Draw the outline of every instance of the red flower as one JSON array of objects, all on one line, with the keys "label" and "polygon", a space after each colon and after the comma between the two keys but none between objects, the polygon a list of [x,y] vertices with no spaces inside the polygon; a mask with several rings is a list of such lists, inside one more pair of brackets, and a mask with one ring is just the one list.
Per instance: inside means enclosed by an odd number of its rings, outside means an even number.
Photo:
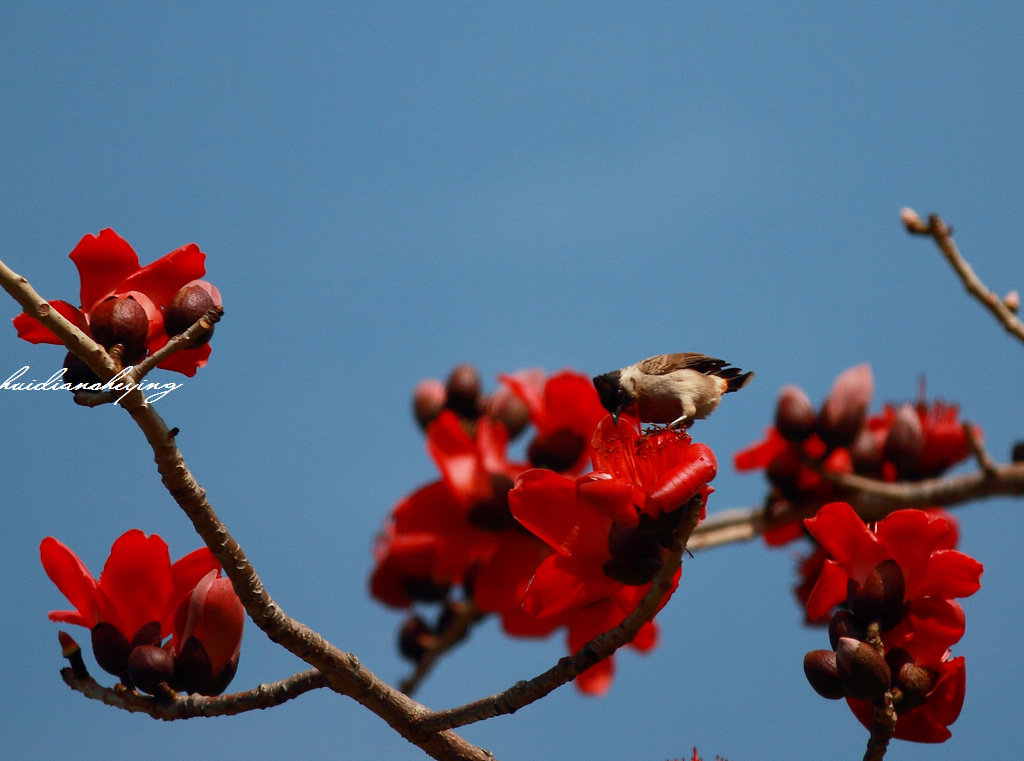
[{"label": "red flower", "polygon": [[[169,339],[164,330],[164,316],[161,310],[169,306],[182,288],[198,284],[214,304],[221,304],[220,294],[214,286],[199,279],[205,274],[205,256],[195,244],[188,244],[141,268],[136,253],[116,232],[108,228],[101,231],[98,236],[86,235],[69,255],[79,270],[81,284],[80,309],[60,300],[50,302],[54,309],[89,335],[92,315],[104,302],[113,297],[133,299],[143,308],[148,325],[144,341],[146,353],[150,353],[162,347]],[[191,376],[207,362],[211,349],[206,345],[180,351],[161,364],[161,368],[175,371]],[[24,313],[13,318],[19,337],[33,343],[61,344],[55,335],[34,318]]]},{"label": "red flower", "polygon": [[663,515],[674,512],[697,494],[710,492],[707,483],[717,473],[714,455],[704,444],[692,444],[689,435],[674,430],[642,436],[629,425],[616,426],[607,415],[594,435],[594,471],[573,480],[541,468],[522,473],[508,499],[515,519],[555,550],[537,569],[524,601],[524,610],[539,618],[550,618],[620,593],[624,586],[639,586],[649,583],[664,557],[663,535],[675,527],[657,524]]},{"label": "red flower", "polygon": [[543,543],[526,533],[509,512],[507,495],[522,467],[508,462],[505,452],[508,436],[503,426],[483,416],[477,421],[475,438],[467,434],[454,413],[446,409],[427,428],[427,448],[442,474],[442,479],[418,490],[398,503],[375,549],[376,566],[370,578],[371,593],[382,602],[397,607],[407,607],[417,600],[436,601],[444,599],[452,585],[468,585],[481,612],[498,612],[508,633],[526,636],[546,634],[557,624],[537,622],[522,612],[522,594],[535,568],[548,552]]},{"label": "red flower", "polygon": [[52,611],[49,615],[50,620],[84,626],[93,631],[94,652],[101,668],[123,678],[129,652],[136,645],[159,645],[171,631],[174,614],[179,602],[193,590],[202,578],[220,566],[205,546],[171,564],[166,543],[157,535],[148,536],[134,528],[116,540],[99,579],[95,579],[80,560],[66,545],[51,537],[44,538],[40,546],[41,561],[48,576],[75,607],[74,611]]},{"label": "red flower", "polygon": [[206,695],[217,695],[223,692],[236,673],[245,619],[245,611],[228,578],[219,578],[219,569],[205,575],[178,607],[174,620],[173,647],[176,659],[175,676],[182,690]]},{"label": "red flower", "polygon": [[565,370],[545,379],[542,370],[525,370],[511,375],[500,375],[498,379],[528,407],[531,421],[537,429],[537,434],[529,448],[528,455],[531,465],[562,473],[577,474],[584,468],[591,455],[590,443],[595,427],[608,414],[602,406],[591,380],[582,374]]},{"label": "red flower", "polygon": [[[965,694],[965,672],[963,658],[951,659],[948,647],[961,639],[965,625],[963,609],[951,598],[969,596],[980,588],[981,564],[955,549],[957,530],[944,516],[919,510],[895,511],[870,529],[846,503],[834,503],[823,506],[815,517],[804,522],[827,557],[807,602],[808,615],[814,619],[825,615],[835,606],[845,602],[851,611],[838,613],[833,621],[848,631],[877,619],[897,701],[893,704],[898,714],[895,738],[921,742],[942,742],[950,736],[948,728],[960,714]],[[870,701],[847,697],[851,709],[866,727],[872,727],[874,707]]]},{"label": "red flower", "polygon": [[942,599],[969,596],[979,589],[983,566],[972,558],[951,548],[957,533],[942,516],[919,510],[899,510],[888,516],[871,530],[848,504],[836,502],[823,506],[815,517],[804,521],[806,528],[829,555],[807,604],[808,614],[814,619],[846,600],[848,580],[863,584],[869,573],[885,560],[895,560],[902,572],[906,584],[905,599],[932,597]]}]

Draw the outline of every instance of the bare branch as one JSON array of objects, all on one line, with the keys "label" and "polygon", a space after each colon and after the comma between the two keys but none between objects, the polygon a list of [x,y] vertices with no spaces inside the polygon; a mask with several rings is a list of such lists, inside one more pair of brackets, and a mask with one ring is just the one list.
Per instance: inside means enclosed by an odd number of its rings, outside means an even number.
[{"label": "bare branch", "polygon": [[[233,538],[208,501],[205,492],[191,474],[165,422],[137,389],[126,395],[124,406],[144,434],[154,453],[156,464],[165,487],[220,563],[253,622],[272,640],[323,673],[328,687],[357,701],[385,720],[389,725],[432,757],[440,760],[491,761],[492,755],[449,731],[425,733],[417,726],[419,718],[430,711],[364,668],[356,657],[334,646],[318,633],[286,615],[265,590],[259,577],[240,546]],[[26,279],[16,274],[0,260],[0,285],[20,303],[24,310],[48,327],[102,379],[113,377],[119,370],[103,349],[60,315],[33,289]]]},{"label": "bare branch", "polygon": [[77,675],[72,667],[60,670],[62,678],[68,686],[89,698],[120,709],[135,713],[144,713],[155,719],[169,721],[202,717],[227,716],[275,707],[313,690],[325,687],[327,682],[323,674],[314,668],[270,684],[261,684],[252,690],[226,695],[211,697],[199,695],[180,695],[169,691],[166,696],[152,697],[141,694],[120,684],[112,688],[102,686],[89,675]]},{"label": "bare branch", "polygon": [[900,213],[905,226],[910,233],[931,236],[943,254],[963,283],[967,291],[992,313],[1005,329],[1019,340],[1024,342],[1024,322],[1017,318],[1011,306],[984,285],[971,266],[961,255],[952,236],[952,231],[938,215],[930,215],[927,225],[911,210],[905,209]]},{"label": "bare branch", "polygon": [[399,689],[410,696],[428,675],[438,660],[449,650],[463,639],[474,624],[482,619],[483,615],[472,600],[462,604],[461,609],[452,622],[446,627],[432,647],[419,659],[413,672],[399,684]]}]

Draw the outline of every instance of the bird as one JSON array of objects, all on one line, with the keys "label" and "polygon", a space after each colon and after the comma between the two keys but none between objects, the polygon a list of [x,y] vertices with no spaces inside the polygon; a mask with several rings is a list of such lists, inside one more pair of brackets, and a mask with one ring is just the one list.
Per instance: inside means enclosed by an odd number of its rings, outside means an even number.
[{"label": "bird", "polygon": [[593,382],[603,407],[610,412],[616,426],[621,412],[634,407],[642,423],[666,424],[670,427],[689,427],[694,420],[707,418],[718,406],[724,393],[737,391],[747,385],[754,376],[754,371],[745,372],[723,360],[692,351],[653,356],[630,366],[594,377]]}]

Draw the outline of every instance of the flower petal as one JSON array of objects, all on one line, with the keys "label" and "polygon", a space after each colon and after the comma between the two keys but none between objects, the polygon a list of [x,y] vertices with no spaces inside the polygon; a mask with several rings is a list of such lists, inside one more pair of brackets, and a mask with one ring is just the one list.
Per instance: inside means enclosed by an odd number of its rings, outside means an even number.
[{"label": "flower petal", "polygon": [[167,545],[158,535],[146,536],[141,530],[131,529],[116,540],[99,580],[99,587],[115,610],[103,610],[107,607],[101,597],[101,621],[108,620],[106,616],[114,614],[119,620],[122,632],[130,641],[140,627],[152,621],[163,622],[174,588]]},{"label": "flower petal", "polygon": [[[25,313],[21,313],[13,319],[13,323],[18,333],[18,337],[31,343],[63,344],[55,334],[36,319]],[[85,317],[82,312],[67,302],[59,300],[49,301],[50,306],[56,311],[85,333],[91,336]]]},{"label": "flower petal", "polygon": [[90,313],[95,305],[107,297],[114,294],[121,283],[139,269],[138,257],[129,244],[109,227],[100,232],[98,236],[88,235],[84,236],[69,256],[77,267],[80,275],[81,289],[80,293],[82,309],[86,314]]},{"label": "flower petal", "polygon": [[53,537],[45,537],[40,544],[40,556],[46,574],[77,610],[77,614],[70,611],[54,611],[49,614],[51,620],[86,626],[91,629],[98,621],[97,590],[99,585],[74,552],[61,542]]},{"label": "flower petal", "polygon": [[205,273],[205,255],[195,243],[189,243],[138,270],[125,278],[118,288],[117,293],[121,294],[132,290],[144,292],[158,305],[168,305],[180,289],[192,280],[200,279]]}]

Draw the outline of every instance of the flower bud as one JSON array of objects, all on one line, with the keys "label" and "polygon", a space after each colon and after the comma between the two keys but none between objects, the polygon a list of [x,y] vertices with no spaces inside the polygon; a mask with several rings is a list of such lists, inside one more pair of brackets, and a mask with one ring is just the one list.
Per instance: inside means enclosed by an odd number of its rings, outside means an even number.
[{"label": "flower bud", "polygon": [[798,454],[791,449],[787,449],[774,458],[768,464],[765,470],[765,475],[769,482],[785,495],[791,497],[797,497],[799,480],[801,474],[805,468]]},{"label": "flower bud", "polygon": [[820,412],[817,423],[817,432],[822,441],[831,448],[849,446],[854,442],[864,422],[873,391],[873,377],[870,365],[865,363],[848,369],[838,376]]},{"label": "flower bud", "polygon": [[1020,296],[1018,291],[1014,290],[1007,293],[1003,298],[1003,305],[1013,313],[1016,314],[1020,308]]},{"label": "flower bud", "polygon": [[486,404],[488,414],[492,419],[502,423],[508,431],[510,440],[517,438],[526,428],[531,421],[529,406],[507,387],[507,386],[503,385],[489,396]]},{"label": "flower bud", "polygon": [[511,514],[508,501],[508,495],[514,485],[513,480],[503,474],[493,473],[490,477],[492,489],[492,495],[488,498],[478,502],[470,508],[468,516],[469,523],[476,528],[494,532],[514,529],[520,525]]},{"label": "flower bud", "polygon": [[850,447],[849,452],[854,472],[861,475],[876,476],[880,474],[884,458],[882,448],[875,434],[869,428],[863,427]]},{"label": "flower bud", "polygon": [[891,686],[891,671],[883,656],[872,646],[864,642],[841,636],[836,653],[841,681],[847,695],[854,698],[869,700],[880,699]]},{"label": "flower bud", "polygon": [[881,631],[889,630],[902,619],[904,612],[905,579],[902,570],[896,561],[889,559],[877,565],[868,575],[862,586],[851,578],[847,585],[847,601],[853,614],[862,621],[867,622],[878,620]]},{"label": "flower bud", "polygon": [[176,684],[186,691],[207,695],[217,695],[224,691],[236,673],[245,619],[245,611],[229,580],[218,576],[218,571],[214,570],[203,577],[189,595],[183,599],[174,616],[173,642],[177,652],[175,672]]},{"label": "flower bud", "polygon": [[400,653],[408,660],[418,664],[424,655],[436,646],[436,636],[424,619],[417,615],[413,615],[404,621],[399,631],[398,644]]},{"label": "flower bud", "polygon": [[906,207],[900,210],[901,221],[908,232],[916,234],[926,234],[930,231],[928,226],[913,209]]},{"label": "flower bud", "polygon": [[145,310],[133,296],[121,297],[111,296],[95,307],[90,315],[89,326],[94,340],[108,350],[116,344],[121,344],[125,347],[124,362],[127,366],[145,358],[149,321]]},{"label": "flower bud", "polygon": [[912,404],[903,404],[897,412],[886,439],[884,450],[885,457],[895,465],[899,476],[903,478],[911,477],[918,469],[924,449],[924,433],[920,416]]},{"label": "flower bud", "polygon": [[1018,441],[1013,446],[1011,454],[1011,460],[1015,463],[1024,462],[1024,441]]},{"label": "flower bud", "polygon": [[584,438],[566,427],[542,438],[538,435],[531,443],[527,451],[528,460],[533,467],[549,469],[558,473],[564,472],[571,468],[579,459],[585,445]]},{"label": "flower bud", "polygon": [[787,441],[798,443],[807,439],[813,432],[816,424],[817,414],[810,400],[805,392],[795,385],[786,385],[780,392],[776,411],[775,426],[778,431]]},{"label": "flower bud", "polygon": [[807,653],[804,658],[803,666],[805,675],[812,688],[821,696],[827,699],[836,700],[846,697],[846,693],[843,687],[838,669],[836,652],[829,650],[816,650]]},{"label": "flower bud", "polygon": [[132,648],[124,634],[114,625],[104,622],[99,622],[91,629],[91,637],[94,656],[98,664],[103,670],[120,678],[126,671],[127,661]]},{"label": "flower bud", "polygon": [[609,535],[608,548],[612,558],[603,565],[603,571],[607,577],[626,585],[637,586],[650,583],[661,567],[664,550],[657,537],[634,528],[629,528],[613,522]]},{"label": "flower bud", "polygon": [[845,637],[863,641],[867,637],[866,625],[849,611],[839,609],[829,622],[829,634],[830,644],[834,650],[837,646],[840,638]]},{"label": "flower bud", "polygon": [[[165,331],[169,337],[174,337],[184,332],[207,313],[216,303],[212,294],[199,283],[192,283],[181,288],[164,311],[164,323]],[[195,342],[188,348],[194,348],[206,344],[212,336],[213,328]]]},{"label": "flower bud", "polygon": [[938,681],[938,675],[932,670],[924,667],[918,666],[907,652],[899,648],[895,648],[888,654],[886,659],[893,675],[893,685],[899,688],[902,693],[902,698],[896,705],[896,709],[899,714],[905,713],[923,704]]},{"label": "flower bud", "polygon": [[479,415],[479,402],[481,387],[481,381],[479,373],[474,366],[468,363],[463,363],[455,367],[449,376],[446,388],[446,407],[454,412],[459,417],[465,419],[476,419]]},{"label": "flower bud", "polygon": [[65,371],[62,380],[73,385],[82,384],[90,385],[97,384],[103,384],[101,380],[81,358],[68,351],[63,364]]},{"label": "flower bud", "polygon": [[436,419],[445,406],[446,394],[444,384],[435,379],[424,379],[415,386],[412,397],[413,405],[413,414],[420,428],[425,431],[428,425]]},{"label": "flower bud", "polygon": [[137,689],[152,695],[158,694],[161,690],[161,684],[168,685],[172,682],[175,669],[175,660],[171,653],[164,649],[153,645],[146,645],[133,648],[128,658],[127,665],[128,677]]}]

